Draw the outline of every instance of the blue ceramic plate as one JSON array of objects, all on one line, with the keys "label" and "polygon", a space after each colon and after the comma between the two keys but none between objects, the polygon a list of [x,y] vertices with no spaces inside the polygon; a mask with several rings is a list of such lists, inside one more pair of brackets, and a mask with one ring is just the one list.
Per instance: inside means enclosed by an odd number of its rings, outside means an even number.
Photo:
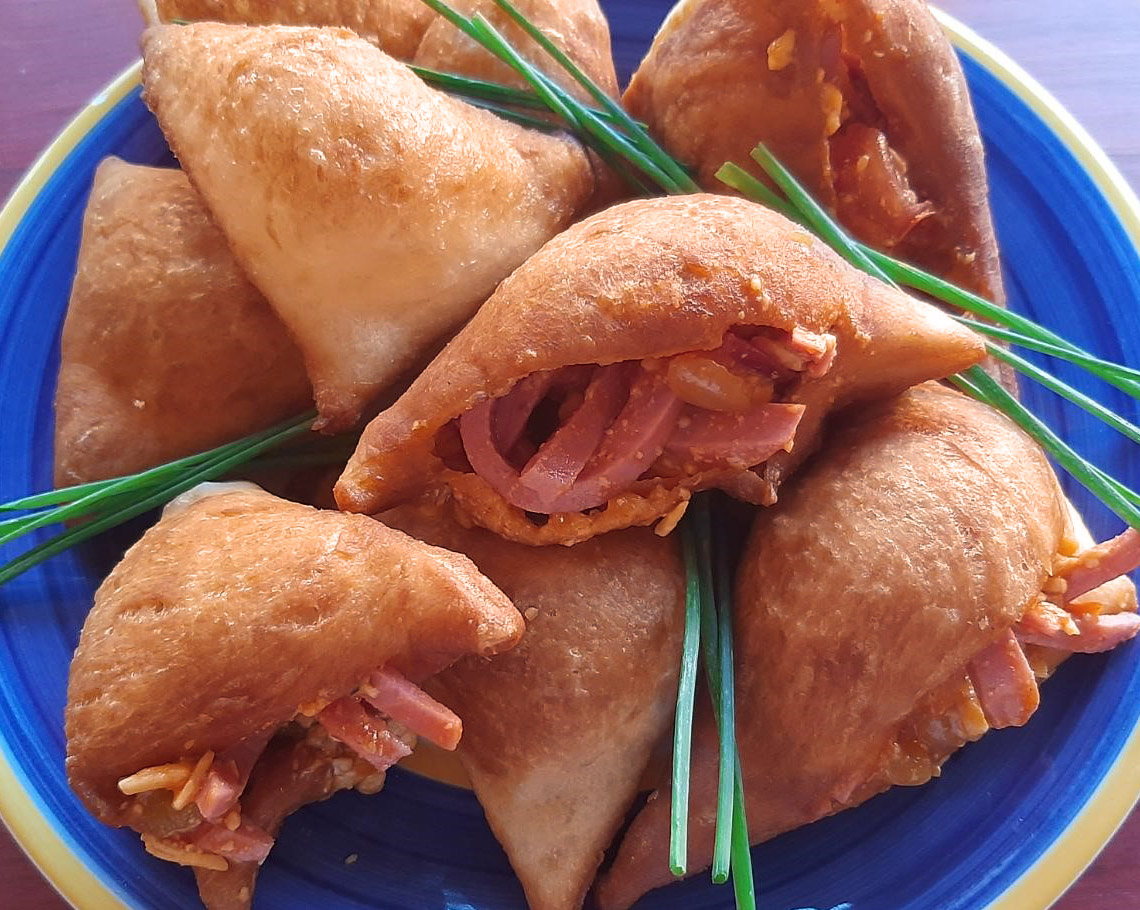
[{"label": "blue ceramic plate", "polygon": [[[1106,656],[1073,658],[1045,687],[1042,708],[1025,728],[989,734],[951,759],[939,781],[917,790],[896,789],[852,811],[790,834],[753,851],[764,909],[849,906],[854,910],[1043,908],[1053,901],[1103,846],[1140,793],[1140,646],[1130,644]],[[1008,60],[952,22],[946,22],[963,55],[988,153],[994,212],[1006,264],[1011,305],[1095,352],[1137,365],[1140,331],[1134,308],[1140,297],[1140,206],[1112,167],[1071,118]],[[26,849],[64,895],[79,908],[198,908],[190,873],[145,855],[133,833],[106,829],[86,814],[65,783],[62,721],[68,662],[97,582],[130,539],[123,534],[58,559],[0,589],[0,811]],[[50,486],[53,394],[57,366],[57,340],[74,269],[83,208],[95,166],[109,153],[147,165],[171,162],[161,133],[139,98],[137,67],[112,85],[47,151],[0,215],[0,436],[0,501]],[[522,894],[471,793],[395,770],[381,795],[367,799],[348,793],[297,814],[287,825],[258,885],[260,907],[511,910],[525,907]],[[1028,401],[1075,445],[1137,488],[1140,465],[1107,430],[1031,388]],[[608,2],[620,69],[627,76],[643,53],[668,3]],[[731,893],[695,879],[644,899],[641,908],[730,908]],[[1119,524],[1079,490],[1071,490],[1097,535],[1116,533]],[[1091,387],[1118,411],[1140,420],[1135,401]],[[1076,371],[1065,377],[1080,387],[1087,381]]]}]

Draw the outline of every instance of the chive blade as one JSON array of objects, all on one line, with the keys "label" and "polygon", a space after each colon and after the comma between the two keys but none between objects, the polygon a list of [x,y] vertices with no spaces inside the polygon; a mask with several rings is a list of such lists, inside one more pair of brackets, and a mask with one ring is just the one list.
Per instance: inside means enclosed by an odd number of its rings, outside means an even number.
[{"label": "chive blade", "polygon": [[627,133],[626,140],[638,153],[653,162],[655,168],[662,171],[677,188],[674,192],[696,192],[699,188],[690,175],[667,153],[650,138],[646,129],[633,118],[578,67],[576,63],[538,28],[509,0],[495,0],[496,4],[502,9],[596,101]]},{"label": "chive blade", "polygon": [[1050,330],[1012,311],[914,266],[892,258],[864,245],[863,250],[869,258],[900,284],[926,294],[963,311],[982,317],[988,321],[1015,331],[1026,337],[1076,355],[1092,372],[1135,397],[1140,397],[1140,371],[1098,358]]},{"label": "chive blade", "polygon": [[699,581],[702,654],[704,659],[712,708],[718,731],[719,755],[718,784],[714,847],[711,868],[712,881],[718,885],[727,882],[730,870],[730,847],[735,739],[726,733],[724,705],[732,700],[732,692],[723,690],[723,631],[720,627],[713,576],[712,531],[708,495],[695,497],[691,507],[693,531],[696,538]]},{"label": "chive blade", "polygon": [[469,105],[489,112],[518,125],[543,132],[554,132],[562,129],[558,124],[513,109],[493,101],[476,98],[466,98],[465,103]]},{"label": "chive blade", "polygon": [[691,762],[691,746],[698,654],[700,647],[700,583],[697,548],[690,522],[685,522],[682,532],[682,548],[686,577],[686,598],[685,621],[675,720],[674,740],[669,860],[671,873],[677,877],[685,876],[687,869],[689,788]]},{"label": "chive blade", "polygon": [[753,201],[758,202],[793,221],[802,224],[801,216],[791,205],[781,198],[765,184],[743,168],[734,162],[725,162],[714,175],[718,180]]},{"label": "chive blade", "polygon": [[1000,411],[1016,423],[1056,460],[1058,464],[1128,525],[1140,530],[1140,506],[1136,506],[1135,494],[1125,495],[1123,486],[1118,482],[1106,484],[1103,472],[1093,466],[1008,392],[980,368],[975,366],[965,373],[951,377],[951,381],[976,398]]},{"label": "chive blade", "polygon": [[1047,341],[1042,341],[1007,328],[963,316],[953,316],[957,321],[981,334],[1079,366],[1088,372],[1113,385],[1135,398],[1140,398],[1140,371],[1093,356],[1074,346],[1059,346]]},{"label": "chive blade", "polygon": [[737,910],[756,910],[756,898],[754,877],[746,816],[742,769],[738,752],[735,764],[736,770],[735,779],[732,842],[732,870],[734,894]]},{"label": "chive blade", "polygon": [[407,64],[408,68],[427,83],[451,93],[459,94],[467,98],[475,98],[523,107],[548,111],[546,104],[534,94],[526,90],[507,86],[497,83],[437,70],[412,64]]},{"label": "chive blade", "polygon": [[[736,818],[735,793],[739,780],[739,760],[736,733],[736,723],[731,572],[728,548],[724,540],[719,540],[716,553],[715,606],[718,652],[716,667],[710,667],[710,689],[719,695],[716,701],[719,742],[719,772],[713,874],[714,881],[721,883],[727,880],[730,868],[735,878],[739,871],[732,856]],[[717,878],[718,859],[723,866],[723,878]],[[747,864],[749,880],[751,879],[750,860]]]},{"label": "chive blade", "polygon": [[1068,385],[1014,352],[992,345],[986,345],[990,356],[1011,365],[1021,373],[1086,411],[1133,442],[1140,444],[1140,428],[1074,387]]}]

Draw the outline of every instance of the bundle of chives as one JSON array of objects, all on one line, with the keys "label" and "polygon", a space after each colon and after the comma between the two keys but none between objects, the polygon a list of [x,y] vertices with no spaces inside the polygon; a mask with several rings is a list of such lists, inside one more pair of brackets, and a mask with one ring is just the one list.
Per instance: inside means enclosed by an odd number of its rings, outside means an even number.
[{"label": "bundle of chives", "polygon": [[47,525],[81,519],[85,520],[15,558],[0,569],[0,585],[53,556],[163,504],[201,483],[216,479],[270,450],[310,432],[317,413],[310,412],[238,441],[128,476],[90,483],[22,498],[0,506],[0,512],[46,509],[7,519],[0,525],[0,544],[6,544]]},{"label": "bundle of chives", "polygon": [[724,884],[731,874],[738,910],[754,910],[755,894],[744,802],[740,760],[735,733],[735,692],[729,547],[721,541],[714,552],[709,493],[694,498],[682,527],[682,547],[686,572],[686,617],[674,736],[670,842],[670,869],[676,877],[686,875],[692,720],[695,700],[698,654],[703,658],[713,712],[718,731],[718,782],[715,831],[711,873],[713,883]]}]

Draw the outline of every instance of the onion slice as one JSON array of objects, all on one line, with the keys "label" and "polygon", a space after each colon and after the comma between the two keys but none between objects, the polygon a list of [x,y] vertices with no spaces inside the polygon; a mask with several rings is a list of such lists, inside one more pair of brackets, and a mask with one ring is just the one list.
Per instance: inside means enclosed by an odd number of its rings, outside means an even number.
[{"label": "onion slice", "polygon": [[607,428],[618,414],[625,400],[630,371],[629,365],[622,363],[599,368],[591,379],[581,404],[550,438],[545,441],[520,473],[516,486],[507,497],[509,501],[530,502],[532,510],[547,512],[563,510],[552,504],[572,486],[600,445]]},{"label": "onion slice", "polygon": [[220,856],[230,861],[242,863],[249,862],[262,863],[268,855],[274,843],[274,839],[259,827],[243,820],[237,828],[231,831],[223,825],[206,822],[185,838],[186,842],[204,852]]},{"label": "onion slice", "polygon": [[684,404],[671,391],[663,374],[641,370],[633,382],[627,402],[604,436],[602,443],[576,483],[553,502],[551,511],[572,512],[600,506],[638,479],[656,460],[677,423]]}]

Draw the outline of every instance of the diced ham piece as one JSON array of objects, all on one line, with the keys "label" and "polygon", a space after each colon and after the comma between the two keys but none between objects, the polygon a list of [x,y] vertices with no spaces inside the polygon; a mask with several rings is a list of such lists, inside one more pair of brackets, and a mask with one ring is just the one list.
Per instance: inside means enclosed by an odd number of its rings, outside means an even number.
[{"label": "diced ham piece", "polygon": [[836,337],[829,333],[814,333],[797,326],[791,332],[790,348],[800,354],[805,360],[804,372],[811,378],[820,378],[830,371],[836,355]]},{"label": "diced ham piece", "polygon": [[203,852],[218,855],[230,861],[241,863],[249,862],[262,863],[268,855],[275,840],[267,833],[253,824],[243,821],[236,829],[231,831],[224,825],[206,822],[193,832],[185,836],[185,841]]},{"label": "diced ham piece", "polygon": [[833,364],[836,350],[836,337],[829,333],[816,333],[797,327],[790,332],[759,333],[746,340],[733,332],[726,333],[720,348],[708,352],[709,356],[721,363],[769,375],[791,376],[802,372],[815,379],[827,374]]},{"label": "diced ham piece", "polygon": [[1048,601],[1038,601],[1027,609],[1015,627],[1015,633],[1020,640],[1038,643],[1042,640],[1059,641],[1065,638],[1079,635],[1080,631],[1072,615],[1066,610]]},{"label": "diced ham piece", "polygon": [[747,468],[760,464],[779,451],[788,449],[793,442],[796,430],[804,412],[804,406],[791,404],[764,404],[742,414],[687,409],[665,446],[664,455],[680,465],[690,465],[697,470],[721,467]]},{"label": "diced ham piece", "polygon": [[414,733],[447,750],[455,750],[463,732],[460,718],[394,669],[384,668],[372,673],[362,695],[368,703],[395,721],[407,727]]},{"label": "diced ham piece", "polygon": [[1100,543],[1083,551],[1058,572],[1059,577],[1066,581],[1064,596],[1066,601],[1073,600],[1111,580],[1134,570],[1140,565],[1140,531],[1130,528],[1111,540]]},{"label": "diced ham piece", "polygon": [[389,730],[383,719],[373,714],[355,697],[344,697],[330,704],[317,715],[318,721],[332,737],[350,747],[362,758],[381,771],[387,769],[412,752],[411,748]]},{"label": "diced ham piece", "polygon": [[1039,692],[1034,674],[1012,630],[1008,630],[1002,638],[976,655],[966,668],[989,726],[995,729],[1025,724],[1039,704]]},{"label": "diced ham piece", "polygon": [[217,755],[195,797],[195,802],[203,818],[209,821],[218,821],[235,806],[246,786],[252,769],[272,736],[273,730],[252,737]]}]

